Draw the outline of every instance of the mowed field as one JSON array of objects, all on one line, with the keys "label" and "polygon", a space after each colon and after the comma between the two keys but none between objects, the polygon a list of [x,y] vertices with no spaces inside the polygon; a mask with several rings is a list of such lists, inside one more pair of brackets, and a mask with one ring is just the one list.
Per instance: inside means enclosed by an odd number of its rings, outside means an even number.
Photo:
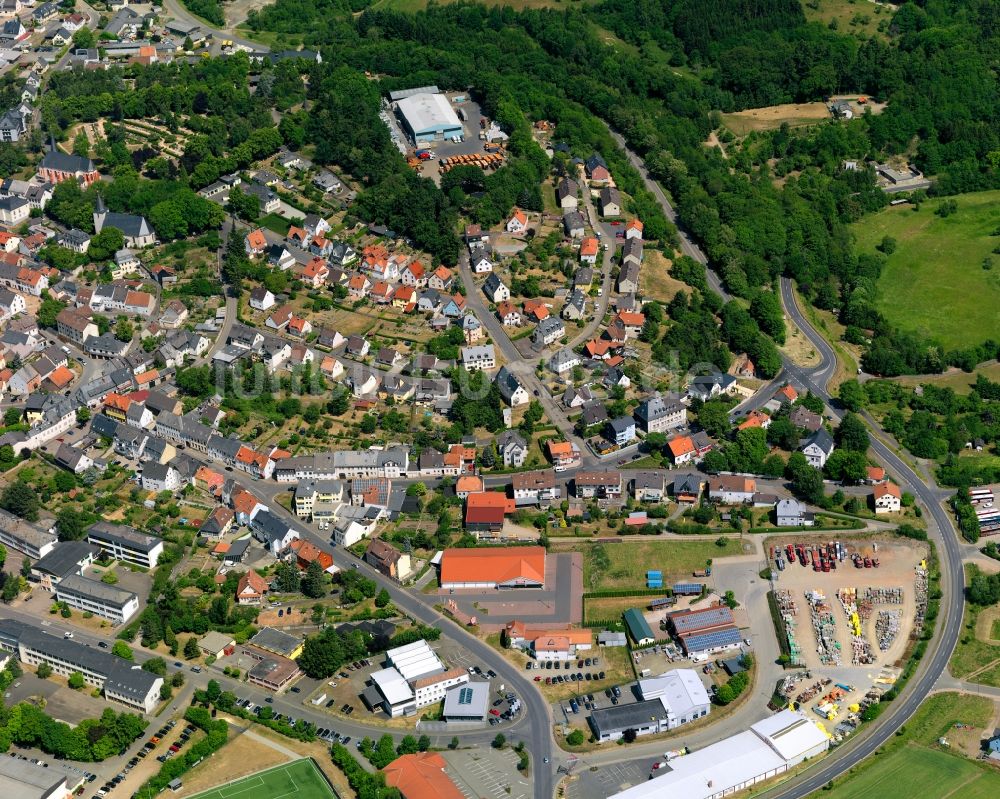
[{"label": "mowed field", "polygon": [[[878,754],[867,760],[825,795],[833,799],[941,799],[952,796],[968,799],[1000,796],[1000,772],[969,759],[977,755],[980,738],[993,730],[991,724],[995,709],[992,700],[977,696],[945,693],[931,696],[905,726],[903,735],[895,738]],[[943,736],[948,739],[949,748],[940,747],[936,741]],[[959,724],[970,725],[967,729],[955,728]]]},{"label": "mowed field", "polygon": [[322,774],[311,759],[305,758],[233,781],[196,795],[193,799],[285,799],[290,796],[299,799],[334,799],[335,795]]},{"label": "mowed field", "polygon": [[792,127],[812,125],[832,117],[825,103],[820,102],[797,104],[784,104],[724,114],[722,116],[723,123],[735,136],[744,136],[751,132],[777,129],[785,123]]},{"label": "mowed field", "polygon": [[733,539],[722,539],[726,541],[726,547],[720,547],[712,540],[682,541],[640,541],[609,544],[589,544],[580,548],[584,553],[584,591],[646,589],[646,571],[659,570],[663,572],[665,584],[682,581],[696,581],[692,576],[693,571],[705,568],[706,560],[741,554],[740,541]]},{"label": "mowed field", "polygon": [[[944,219],[933,212],[946,200],[928,201],[916,212],[906,205],[886,209],[853,225],[857,252],[870,254],[886,235],[896,240],[896,249],[888,258],[878,285],[878,307],[892,323],[904,330],[932,338],[948,349],[979,343],[995,335],[1000,328],[1000,256],[991,253],[1000,243],[1000,236],[990,235],[1000,227],[1000,190],[956,196],[958,211]],[[992,260],[992,269],[983,268],[987,257]]]}]

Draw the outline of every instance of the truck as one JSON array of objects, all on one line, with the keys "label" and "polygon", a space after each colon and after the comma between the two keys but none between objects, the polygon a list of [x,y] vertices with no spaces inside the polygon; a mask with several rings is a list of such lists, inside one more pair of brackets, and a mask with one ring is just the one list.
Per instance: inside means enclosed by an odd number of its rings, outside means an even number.
[{"label": "truck", "polygon": [[707,577],[711,576],[711,567],[707,567],[706,569],[696,570],[692,573],[694,577]]},{"label": "truck", "polygon": [[488,153],[492,153],[499,152],[502,148],[500,144],[495,142],[489,142],[484,145],[484,151]]},{"label": "truck", "polygon": [[314,706],[319,706],[323,704],[327,699],[327,694],[323,693],[318,697],[312,700],[311,701]]}]

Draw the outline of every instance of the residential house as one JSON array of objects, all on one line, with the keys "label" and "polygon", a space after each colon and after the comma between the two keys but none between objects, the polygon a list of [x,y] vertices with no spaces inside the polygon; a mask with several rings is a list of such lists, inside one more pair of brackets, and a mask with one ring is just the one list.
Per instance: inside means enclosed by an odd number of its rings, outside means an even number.
[{"label": "residential house", "polygon": [[575,443],[567,441],[557,441],[553,439],[547,443],[548,451],[553,467],[556,472],[561,472],[577,466],[583,461],[579,449]]},{"label": "residential house", "polygon": [[526,213],[522,210],[518,208],[514,208],[511,216],[508,220],[505,227],[506,231],[514,235],[522,235],[527,231],[528,221]]},{"label": "residential house", "polygon": [[410,553],[401,551],[391,544],[378,538],[372,538],[368,544],[364,558],[367,563],[372,566],[383,575],[399,582],[405,582],[413,572],[412,559]]},{"label": "residential house", "polygon": [[556,189],[556,196],[558,204],[563,211],[576,210],[578,207],[578,200],[579,186],[577,182],[567,177],[563,177],[558,183]]},{"label": "residential house", "polygon": [[643,223],[637,219],[633,219],[626,223],[624,233],[626,241],[633,239],[643,239]]},{"label": "residential house", "polygon": [[666,472],[661,470],[632,472],[632,489],[634,498],[641,502],[662,502],[666,496]]},{"label": "residential house", "polygon": [[695,446],[690,436],[676,436],[669,441],[667,445],[670,453],[672,462],[674,466],[680,466],[685,464],[694,462],[696,460],[695,451]]},{"label": "residential house", "polygon": [[515,305],[508,300],[497,303],[496,312],[498,318],[504,326],[513,327],[521,326],[522,320],[521,314]]},{"label": "residential house", "polygon": [[493,345],[480,345],[476,346],[468,346],[461,349],[463,367],[468,371],[472,371],[483,370],[490,371],[494,369],[496,365],[495,360],[495,351]]},{"label": "residential house", "polygon": [[581,364],[580,356],[574,351],[568,347],[564,347],[552,355],[547,362],[548,367],[557,374],[561,375],[570,371]]},{"label": "residential house", "polygon": [[750,503],[756,491],[756,481],[752,478],[735,475],[718,475],[708,480],[709,490],[709,500],[726,505],[733,505]]},{"label": "residential house", "polygon": [[800,450],[805,456],[810,465],[821,470],[835,448],[834,439],[824,428],[820,428],[801,442]]},{"label": "residential house", "polygon": [[559,319],[555,317],[548,317],[540,322],[536,327],[532,334],[532,340],[535,345],[539,347],[546,347],[562,339],[566,334],[565,328],[563,322]]},{"label": "residential house", "polygon": [[579,256],[580,262],[591,265],[595,265],[600,251],[600,244],[598,239],[594,237],[585,237],[580,244]]},{"label": "residential house", "polygon": [[444,292],[450,291],[454,280],[452,272],[446,266],[439,266],[430,276],[428,280],[428,286],[439,291]]},{"label": "residential house", "polygon": [[256,310],[263,311],[268,310],[274,306],[276,302],[274,294],[263,286],[260,286],[253,289],[250,294],[249,303],[250,307]]},{"label": "residential house", "polygon": [[257,228],[246,234],[244,242],[247,255],[251,257],[255,257],[264,254],[268,247],[268,243],[261,228]]},{"label": "residential house", "polygon": [[583,238],[585,231],[585,222],[582,215],[579,211],[573,210],[565,213],[563,217],[563,226],[565,235],[571,238]]},{"label": "residential house", "polygon": [[258,605],[262,604],[263,599],[269,588],[267,581],[253,570],[250,570],[243,574],[238,581],[236,595],[236,600],[239,605]]},{"label": "residential house", "polygon": [[601,215],[605,217],[616,217],[621,215],[622,209],[622,202],[620,193],[616,187],[606,186],[601,189],[599,203]]},{"label": "residential house", "polygon": [[623,265],[619,273],[617,280],[617,291],[622,294],[632,294],[637,293],[640,287],[639,280],[640,269],[639,264],[630,262]]},{"label": "residential house", "polygon": [[588,158],[584,163],[586,174],[591,183],[600,184],[609,182],[611,177],[610,172],[606,163],[600,155],[595,153]]},{"label": "residential house", "polygon": [[529,404],[530,398],[530,394],[521,384],[513,373],[504,365],[498,372],[495,379],[497,385],[501,396],[506,403],[512,407]]},{"label": "residential house", "polygon": [[807,510],[805,504],[795,499],[787,498],[779,501],[776,506],[776,526],[781,527],[794,527],[813,526],[815,522],[814,514]]},{"label": "residential house", "polygon": [[809,410],[803,406],[800,405],[793,408],[789,416],[789,420],[795,427],[806,430],[812,433],[817,431],[821,428],[823,424],[821,416]]},{"label": "residential house", "polygon": [[622,416],[608,421],[607,425],[608,439],[619,447],[626,446],[634,441],[636,437],[635,420],[630,416]]},{"label": "residential house", "polygon": [[523,466],[526,460],[528,452],[528,446],[526,440],[518,431],[509,429],[504,431],[497,437],[496,444],[498,453],[505,468],[519,468]]},{"label": "residential house", "polygon": [[593,498],[617,500],[621,498],[623,489],[623,480],[620,472],[609,470],[601,471],[582,471],[577,473],[574,478],[574,490],[576,498],[589,499]]},{"label": "residential house", "polygon": [[492,302],[497,303],[509,300],[511,296],[509,288],[502,282],[496,273],[492,273],[487,279],[483,286],[483,292]]},{"label": "residential house", "polygon": [[474,314],[470,313],[463,318],[462,327],[465,340],[467,344],[474,344],[484,338],[485,333],[482,325]]},{"label": "residential house", "polygon": [[665,433],[673,429],[684,425],[686,421],[686,408],[677,397],[656,394],[642,400],[636,409],[635,416],[646,433]]},{"label": "residential house", "polygon": [[902,497],[900,488],[893,483],[887,481],[875,485],[873,489],[873,502],[875,514],[894,513],[898,513],[901,509],[901,501]]},{"label": "residential house", "polygon": [[546,505],[552,502],[557,502],[561,497],[561,484],[556,482],[554,470],[539,470],[537,471],[517,473],[512,476],[512,485],[514,504],[519,507],[525,505]]}]

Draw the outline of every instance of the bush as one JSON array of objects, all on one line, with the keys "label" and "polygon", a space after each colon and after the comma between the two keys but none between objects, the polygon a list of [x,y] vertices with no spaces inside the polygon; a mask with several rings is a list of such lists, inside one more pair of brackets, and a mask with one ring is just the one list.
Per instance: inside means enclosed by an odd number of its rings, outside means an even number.
[{"label": "bush", "polygon": [[583,744],[585,739],[584,733],[580,730],[572,730],[566,738],[566,743],[571,746],[579,746]]}]

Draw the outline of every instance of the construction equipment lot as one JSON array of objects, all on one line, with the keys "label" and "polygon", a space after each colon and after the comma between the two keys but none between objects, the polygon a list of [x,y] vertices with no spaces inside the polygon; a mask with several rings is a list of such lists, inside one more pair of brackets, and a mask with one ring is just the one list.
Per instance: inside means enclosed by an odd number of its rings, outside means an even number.
[{"label": "construction equipment lot", "polygon": [[[775,592],[787,592],[796,605],[795,636],[798,640],[802,665],[817,672],[846,669],[864,672],[877,671],[880,666],[895,667],[904,654],[917,614],[917,568],[927,555],[927,547],[917,542],[842,537],[840,541],[850,552],[879,557],[879,568],[856,568],[850,556],[838,562],[836,570],[817,571],[786,559],[784,571],[776,571]],[[817,625],[811,623],[813,615],[832,617],[833,633],[824,647]],[[873,660],[869,663],[855,662],[854,651],[854,638],[862,638],[868,643]],[[766,548],[781,546],[812,539],[802,536],[767,539]],[[819,610],[811,614],[809,593]],[[857,620],[853,623],[850,603],[853,598]],[[859,681],[857,675],[848,673],[843,676]],[[887,632],[887,627],[898,627],[895,633]]]}]

